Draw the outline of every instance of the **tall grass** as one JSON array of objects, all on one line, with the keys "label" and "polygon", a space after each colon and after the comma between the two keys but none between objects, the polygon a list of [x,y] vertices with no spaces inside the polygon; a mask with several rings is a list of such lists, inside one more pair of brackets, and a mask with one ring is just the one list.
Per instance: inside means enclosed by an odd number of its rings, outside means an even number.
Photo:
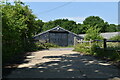
[{"label": "tall grass", "polygon": [[78,44],[76,45],[74,50],[82,53],[96,56],[101,58],[108,59],[115,61],[120,61],[120,53],[116,51],[119,50],[120,50],[120,45],[117,45],[117,43],[110,43],[112,42],[108,43],[107,42],[107,47],[108,48],[104,49],[102,43],[101,42],[99,43],[100,42],[97,43],[95,42],[91,44],[87,43]]}]

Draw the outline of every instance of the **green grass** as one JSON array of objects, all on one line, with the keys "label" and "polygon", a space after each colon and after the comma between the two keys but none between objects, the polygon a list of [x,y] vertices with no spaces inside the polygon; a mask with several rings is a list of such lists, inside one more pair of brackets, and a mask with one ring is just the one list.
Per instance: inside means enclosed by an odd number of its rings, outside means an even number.
[{"label": "green grass", "polygon": [[46,49],[54,47],[55,48],[59,47],[60,46],[50,43],[42,43],[38,42],[37,41],[36,46],[38,50],[42,49]]},{"label": "green grass", "polygon": [[65,46],[59,46],[55,44],[49,43],[43,43],[37,42],[36,45],[38,50],[43,49],[44,49],[48,48],[46,49],[51,48],[70,48],[75,47],[73,45]]},{"label": "green grass", "polygon": [[107,48],[105,49],[103,49],[103,47],[101,43],[92,43],[91,45],[87,43],[82,43],[84,44],[77,44],[75,47],[74,51],[77,51],[82,53],[96,56],[101,58],[110,59],[114,61],[120,61],[120,53],[116,51],[119,50],[120,50],[120,45],[118,45],[115,43],[107,43],[109,44]]},{"label": "green grass", "polygon": [[117,36],[113,36],[112,38],[109,39],[112,40],[120,40],[120,35],[115,35]]},{"label": "green grass", "polygon": [[56,48],[73,48],[75,46],[72,45],[68,45],[70,46],[59,46]]}]

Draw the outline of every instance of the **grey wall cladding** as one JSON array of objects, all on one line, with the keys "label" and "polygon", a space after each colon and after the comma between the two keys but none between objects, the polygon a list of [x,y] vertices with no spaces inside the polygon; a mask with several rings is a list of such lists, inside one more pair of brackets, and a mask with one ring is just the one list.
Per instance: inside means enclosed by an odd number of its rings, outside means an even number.
[{"label": "grey wall cladding", "polygon": [[81,39],[81,37],[76,34],[62,28],[58,26],[54,28],[46,31],[35,36],[34,39],[36,40],[48,42],[54,43],[61,46],[65,46],[74,45],[74,37],[78,38],[76,39]]}]

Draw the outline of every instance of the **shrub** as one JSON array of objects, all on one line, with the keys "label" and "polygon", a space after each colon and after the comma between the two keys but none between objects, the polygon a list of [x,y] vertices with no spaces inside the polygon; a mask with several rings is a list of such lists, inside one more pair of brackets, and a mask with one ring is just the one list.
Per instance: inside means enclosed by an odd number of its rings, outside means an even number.
[{"label": "shrub", "polygon": [[53,47],[58,47],[60,46],[50,43],[46,43],[36,42],[36,48],[37,50],[46,49]]},{"label": "shrub", "polygon": [[[110,59],[114,61],[120,61],[120,52],[119,54],[116,50],[116,47],[107,47],[107,49],[105,49],[101,48],[101,43],[94,43],[96,42],[92,43],[91,45],[87,43],[79,44],[76,45],[74,50],[80,52],[85,53],[83,54],[88,54],[96,56],[107,59]],[[118,50],[118,47],[117,48]],[[119,48],[120,50],[120,47]]]},{"label": "shrub", "polygon": [[100,29],[101,28],[97,28],[91,27],[87,30],[85,38],[83,39],[88,40],[93,39],[91,40],[99,39],[103,39],[102,35],[101,37],[100,35],[100,31],[99,33]]},{"label": "shrub", "polygon": [[45,46],[48,48],[55,47],[55,48],[60,46],[50,43],[45,43]]},{"label": "shrub", "polygon": [[120,35],[115,35],[117,36],[113,36],[112,38],[109,39],[112,40],[119,40],[120,42]]},{"label": "shrub", "polygon": [[98,55],[96,54],[97,52],[96,51],[101,47],[97,44],[93,43],[91,47],[91,51],[90,54],[94,55]]},{"label": "shrub", "polygon": [[88,43],[84,43],[82,44],[77,44],[75,47],[74,51],[77,51],[88,54],[90,53],[90,47],[89,49],[90,45]]}]

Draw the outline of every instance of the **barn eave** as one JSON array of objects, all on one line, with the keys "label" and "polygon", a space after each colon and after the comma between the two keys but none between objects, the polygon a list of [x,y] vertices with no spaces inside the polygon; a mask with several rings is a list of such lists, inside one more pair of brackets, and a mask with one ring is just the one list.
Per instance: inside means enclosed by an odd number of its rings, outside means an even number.
[{"label": "barn eave", "polygon": [[[67,30],[63,28],[58,25],[59,26],[57,26],[53,28],[43,32],[38,34],[33,37],[34,38],[41,35],[51,31],[57,28],[59,28],[65,31],[74,35],[78,37],[80,37],[80,36],[74,33]],[[81,38],[82,38],[82,37],[81,36]]]}]

